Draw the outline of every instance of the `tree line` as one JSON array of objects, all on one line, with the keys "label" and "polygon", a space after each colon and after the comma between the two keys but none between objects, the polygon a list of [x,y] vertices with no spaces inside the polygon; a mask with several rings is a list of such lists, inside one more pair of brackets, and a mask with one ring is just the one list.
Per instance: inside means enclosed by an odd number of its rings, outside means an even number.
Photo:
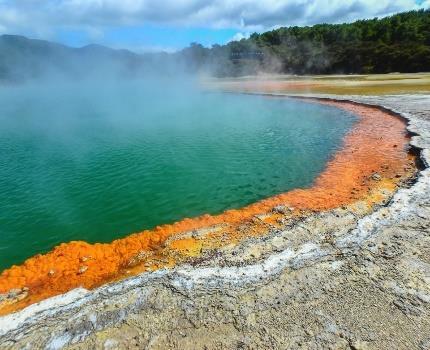
[{"label": "tree line", "polygon": [[215,45],[210,48],[206,48],[199,44],[195,43],[176,54],[182,59],[193,63],[188,66],[191,70],[205,69],[218,76],[235,76],[253,74],[260,72],[275,73],[290,73],[299,74],[370,73],[410,72],[430,71],[430,10],[419,10],[396,14],[389,17],[366,20],[359,20],[353,23],[335,24],[321,24],[303,27],[285,27],[259,34],[255,33],[248,38],[222,45]]}]

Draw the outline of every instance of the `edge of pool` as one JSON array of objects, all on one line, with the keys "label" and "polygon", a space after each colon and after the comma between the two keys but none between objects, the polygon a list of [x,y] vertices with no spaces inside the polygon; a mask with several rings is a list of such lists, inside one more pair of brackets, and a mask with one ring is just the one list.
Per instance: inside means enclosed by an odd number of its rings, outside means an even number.
[{"label": "edge of pool", "polygon": [[[394,278],[394,283],[382,284],[384,292],[388,296],[400,301],[398,308],[408,317],[418,317],[430,315],[430,284],[426,282],[430,272],[430,264],[426,263],[427,256],[418,264],[413,242],[404,235],[407,249],[401,249],[389,242],[398,239],[392,234],[386,237],[390,230],[407,232],[410,225],[419,226],[424,239],[429,236],[430,206],[430,95],[351,96],[270,94],[275,95],[302,98],[312,98],[345,101],[373,106],[397,114],[408,121],[407,129],[412,135],[410,143],[418,152],[424,168],[410,187],[399,189],[386,206],[377,207],[370,215],[360,218],[350,215],[337,217],[332,211],[316,214],[312,226],[328,222],[334,238],[327,244],[322,237],[326,232],[317,232],[287,247],[280,240],[292,231],[274,233],[260,239],[249,239],[242,248],[243,252],[257,243],[265,254],[243,260],[250,262],[239,266],[226,261],[221,257],[200,266],[182,265],[170,270],[166,269],[135,276],[118,282],[108,284],[91,291],[79,288],[30,306],[18,312],[0,318],[0,343],[7,348],[21,347],[25,344],[37,344],[49,349],[58,349],[91,339],[94,334],[116,327],[132,316],[140,313],[145,316],[146,326],[165,320],[167,325],[169,305],[195,304],[202,306],[209,302],[208,297],[212,296],[227,310],[226,314],[234,314],[233,310],[238,310],[237,318],[241,317],[240,304],[225,306],[228,301],[235,300],[244,293],[252,293],[263,286],[272,286],[276,289],[277,279],[283,279],[287,274],[294,275],[297,281],[287,283],[290,303],[297,302],[297,295],[306,300],[313,300],[310,296],[323,293],[333,287],[333,283],[327,279],[333,273],[340,273],[346,264],[368,273],[370,280],[376,274],[371,260],[365,260],[370,256],[375,260],[384,259],[379,265],[393,265],[398,257],[402,257],[401,283]],[[180,307],[186,316],[180,316],[194,324],[199,324],[198,307],[187,305]],[[351,343],[360,340],[353,332],[346,330],[341,338]],[[319,281],[302,279],[313,270]],[[306,290],[310,282],[321,286],[312,292]],[[388,248],[381,252],[381,240],[388,240]],[[416,278],[417,273],[424,277]],[[299,332],[301,337],[307,338]]]}]

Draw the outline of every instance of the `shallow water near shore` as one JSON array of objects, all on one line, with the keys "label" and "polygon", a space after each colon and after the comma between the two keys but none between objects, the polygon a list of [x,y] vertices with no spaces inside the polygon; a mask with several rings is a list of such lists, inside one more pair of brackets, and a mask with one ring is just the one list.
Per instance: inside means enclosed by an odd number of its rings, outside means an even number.
[{"label": "shallow water near shore", "polygon": [[343,137],[355,121],[353,114],[333,107],[279,98],[202,92],[189,85],[173,86],[150,85],[139,82],[117,82],[113,84],[55,84],[2,88],[0,96],[0,270],[22,261],[27,257],[48,251],[55,245],[72,240],[84,240],[90,242],[107,242],[134,232],[206,213],[215,214],[230,208],[238,208],[264,198],[296,188],[310,186],[335,151],[341,147]]}]

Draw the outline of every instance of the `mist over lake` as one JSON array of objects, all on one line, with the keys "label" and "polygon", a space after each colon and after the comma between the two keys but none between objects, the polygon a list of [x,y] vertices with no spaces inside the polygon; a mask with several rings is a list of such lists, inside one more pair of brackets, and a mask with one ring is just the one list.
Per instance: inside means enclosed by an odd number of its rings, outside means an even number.
[{"label": "mist over lake", "polygon": [[309,186],[341,143],[342,138],[354,122],[353,115],[334,108],[285,99],[201,91],[193,81],[143,80],[114,80],[106,79],[75,82],[55,81],[1,88],[0,93],[0,179],[0,267],[4,268],[35,254],[47,251],[57,244],[73,240],[85,240],[91,242],[107,242],[130,233],[206,213],[216,214],[230,208],[238,208],[261,199],[295,188]]}]

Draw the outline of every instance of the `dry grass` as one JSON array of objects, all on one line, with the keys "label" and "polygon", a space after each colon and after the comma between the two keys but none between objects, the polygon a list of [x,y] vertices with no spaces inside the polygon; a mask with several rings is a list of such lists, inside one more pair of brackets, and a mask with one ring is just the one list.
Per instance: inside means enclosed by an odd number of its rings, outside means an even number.
[{"label": "dry grass", "polygon": [[286,93],[312,93],[327,94],[348,95],[352,94],[361,95],[384,95],[391,94],[430,93],[430,73],[425,73],[403,74],[396,73],[392,74],[356,75],[332,75],[310,76],[274,75],[258,76],[236,78],[214,79],[207,82],[210,86],[214,86],[224,89],[238,91],[269,92]]}]

